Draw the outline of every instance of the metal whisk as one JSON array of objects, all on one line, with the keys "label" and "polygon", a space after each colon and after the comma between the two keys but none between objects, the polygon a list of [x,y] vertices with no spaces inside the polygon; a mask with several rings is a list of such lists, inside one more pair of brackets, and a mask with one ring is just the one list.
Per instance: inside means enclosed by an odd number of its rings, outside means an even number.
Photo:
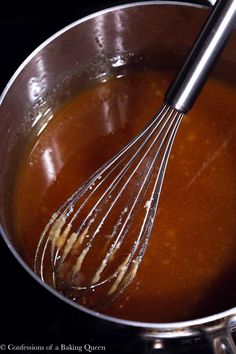
[{"label": "metal whisk", "polygon": [[43,280],[51,282],[55,288],[74,300],[80,302],[86,306],[99,308],[107,305],[121,294],[134,279],[147,247],[155,217],[168,160],[175,136],[183,116],[191,107],[200,91],[233,28],[236,16],[236,0],[219,0],[215,6],[180,73],[170,87],[165,96],[164,105],[143,131],[92,176],[55,212],[46,226],[39,241],[35,256],[34,270]]}]

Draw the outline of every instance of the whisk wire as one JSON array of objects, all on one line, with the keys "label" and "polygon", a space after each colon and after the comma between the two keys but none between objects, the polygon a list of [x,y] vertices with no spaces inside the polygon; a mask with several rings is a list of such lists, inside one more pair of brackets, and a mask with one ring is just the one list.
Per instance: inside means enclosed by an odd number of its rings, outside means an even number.
[{"label": "whisk wire", "polygon": [[[80,299],[86,292],[99,286],[104,285],[114,280],[108,290],[106,299],[97,301],[96,306],[103,306],[118,297],[134,279],[148,243],[158,202],[163,179],[172,143],[182,116],[178,111],[168,106],[164,105],[158,114],[147,127],[120,152],[101,169],[100,169],[71,196],[53,215],[42,234],[36,253],[35,262],[35,268],[37,272],[39,260],[39,272],[42,279],[44,279],[44,264],[48,249],[50,248],[50,254],[52,270],[52,284],[57,288],[63,284],[65,292],[69,293],[71,289],[77,292],[73,299]],[[117,219],[114,223],[109,238],[108,247],[103,258],[92,277],[88,280],[86,285],[77,285],[73,283],[75,277],[80,271],[86,257],[92,247],[96,237],[107,223],[110,217],[127,188],[129,188],[128,199],[123,206]],[[146,201],[144,218],[137,236],[126,257],[110,276],[105,279],[102,275],[107,267],[112,261],[126,238],[143,204],[155,171],[157,171],[156,183],[152,189],[151,197]],[[87,204],[92,196],[97,196],[96,201],[85,215],[76,231],[72,230],[73,224]],[[70,265],[69,277],[62,279],[61,274],[68,256],[71,258],[67,261]],[[134,187],[129,189],[130,184],[137,174],[138,178]],[[78,254],[72,259],[72,252]],[[107,210],[103,210],[107,204]],[[93,230],[88,231],[93,226]]]},{"label": "whisk wire", "polygon": [[[157,207],[167,163],[173,142],[179,125],[183,116],[184,115],[175,111],[173,119],[168,129],[162,142],[167,141],[166,146],[158,173],[156,179],[156,181],[151,198],[152,201],[147,209],[138,238],[134,244],[132,250],[124,262],[121,266],[121,270],[112,286],[108,292],[109,298],[102,299],[99,303],[96,304],[96,308],[102,308],[107,305],[121,295],[124,290],[128,287],[135,277],[140,263],[145,252],[151,232],[152,227]],[[151,156],[149,157],[152,162],[148,179],[148,183],[145,179],[140,190],[143,190],[143,199],[149,186],[153,172],[158,162],[157,159],[159,155],[159,151],[154,149],[155,157]],[[133,220],[136,216],[131,209],[130,214],[131,215]],[[128,233],[127,225],[123,237]],[[134,258],[137,249],[140,249],[137,256]],[[139,208],[143,200],[140,200],[137,208]],[[105,268],[103,266],[99,273]],[[143,188],[145,185],[145,191]]]}]

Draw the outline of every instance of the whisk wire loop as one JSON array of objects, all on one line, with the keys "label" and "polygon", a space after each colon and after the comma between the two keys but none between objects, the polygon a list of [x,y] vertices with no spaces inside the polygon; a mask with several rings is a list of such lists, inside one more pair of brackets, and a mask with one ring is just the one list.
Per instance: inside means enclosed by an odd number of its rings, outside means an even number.
[{"label": "whisk wire loop", "polygon": [[[44,269],[48,251],[50,255],[52,271],[52,282],[54,287],[59,288],[63,287],[63,292],[69,293],[73,290],[73,299],[78,300],[87,292],[103,286],[107,289],[107,297],[97,299],[93,306],[103,306],[118,297],[134,279],[146,249],[153,224],[170,150],[179,124],[183,115],[171,107],[164,105],[158,114],[146,128],[111,160],[100,169],[71,196],[53,215],[43,232],[35,255],[35,270],[44,280]],[[84,284],[76,284],[75,279],[82,269],[98,236],[107,237],[107,244],[94,272],[88,278]],[[136,231],[136,235],[130,244],[126,242],[127,237],[140,214],[142,214],[141,223]],[[119,250],[124,243],[126,243],[126,256],[121,256]],[[113,271],[107,275],[106,271],[113,263]],[[80,213],[86,208],[85,216],[81,218]],[[151,186],[154,174],[156,175],[155,184]],[[112,215],[114,220],[111,225],[108,224]],[[121,261],[116,261],[116,254]],[[107,230],[108,226],[110,231],[106,236]],[[95,202],[89,202],[95,197]]]}]

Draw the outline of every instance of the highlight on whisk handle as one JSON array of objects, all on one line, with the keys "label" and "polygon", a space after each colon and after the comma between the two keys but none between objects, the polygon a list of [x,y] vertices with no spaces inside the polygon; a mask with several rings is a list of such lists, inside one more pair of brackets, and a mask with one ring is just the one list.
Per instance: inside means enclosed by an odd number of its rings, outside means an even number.
[{"label": "highlight on whisk handle", "polygon": [[190,110],[208,77],[217,59],[221,53],[233,28],[236,23],[236,0],[218,0],[211,14],[196,40],[196,41],[182,69],[170,86],[165,95],[165,103],[166,103],[181,112],[185,113]]}]

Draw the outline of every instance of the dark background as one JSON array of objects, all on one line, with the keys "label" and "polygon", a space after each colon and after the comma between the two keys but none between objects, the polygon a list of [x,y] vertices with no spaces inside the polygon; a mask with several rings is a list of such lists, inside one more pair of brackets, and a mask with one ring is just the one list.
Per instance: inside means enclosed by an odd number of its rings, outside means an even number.
[{"label": "dark background", "polygon": [[[0,236],[0,318],[1,322],[0,337],[0,352],[2,344],[12,344],[16,345],[27,344],[41,345],[45,346],[49,344],[72,344],[82,346],[87,343],[91,345],[106,345],[106,353],[146,353],[150,348],[150,343],[137,341],[132,329],[114,327],[107,323],[102,322],[75,310],[52,295],[33,280],[21,267],[7,248]],[[72,22],[92,12],[115,5],[124,3],[128,1],[107,1],[81,0],[67,1],[45,0],[27,2],[23,0],[11,2],[6,0],[2,4],[0,14],[0,92],[4,88],[13,73],[26,57],[41,43],[58,30]],[[199,348],[198,353],[208,352],[203,349],[205,343],[201,343],[203,347]],[[191,347],[183,352],[194,353]],[[209,3],[206,1],[199,1],[199,3]],[[99,353],[97,350],[92,353]]]}]

